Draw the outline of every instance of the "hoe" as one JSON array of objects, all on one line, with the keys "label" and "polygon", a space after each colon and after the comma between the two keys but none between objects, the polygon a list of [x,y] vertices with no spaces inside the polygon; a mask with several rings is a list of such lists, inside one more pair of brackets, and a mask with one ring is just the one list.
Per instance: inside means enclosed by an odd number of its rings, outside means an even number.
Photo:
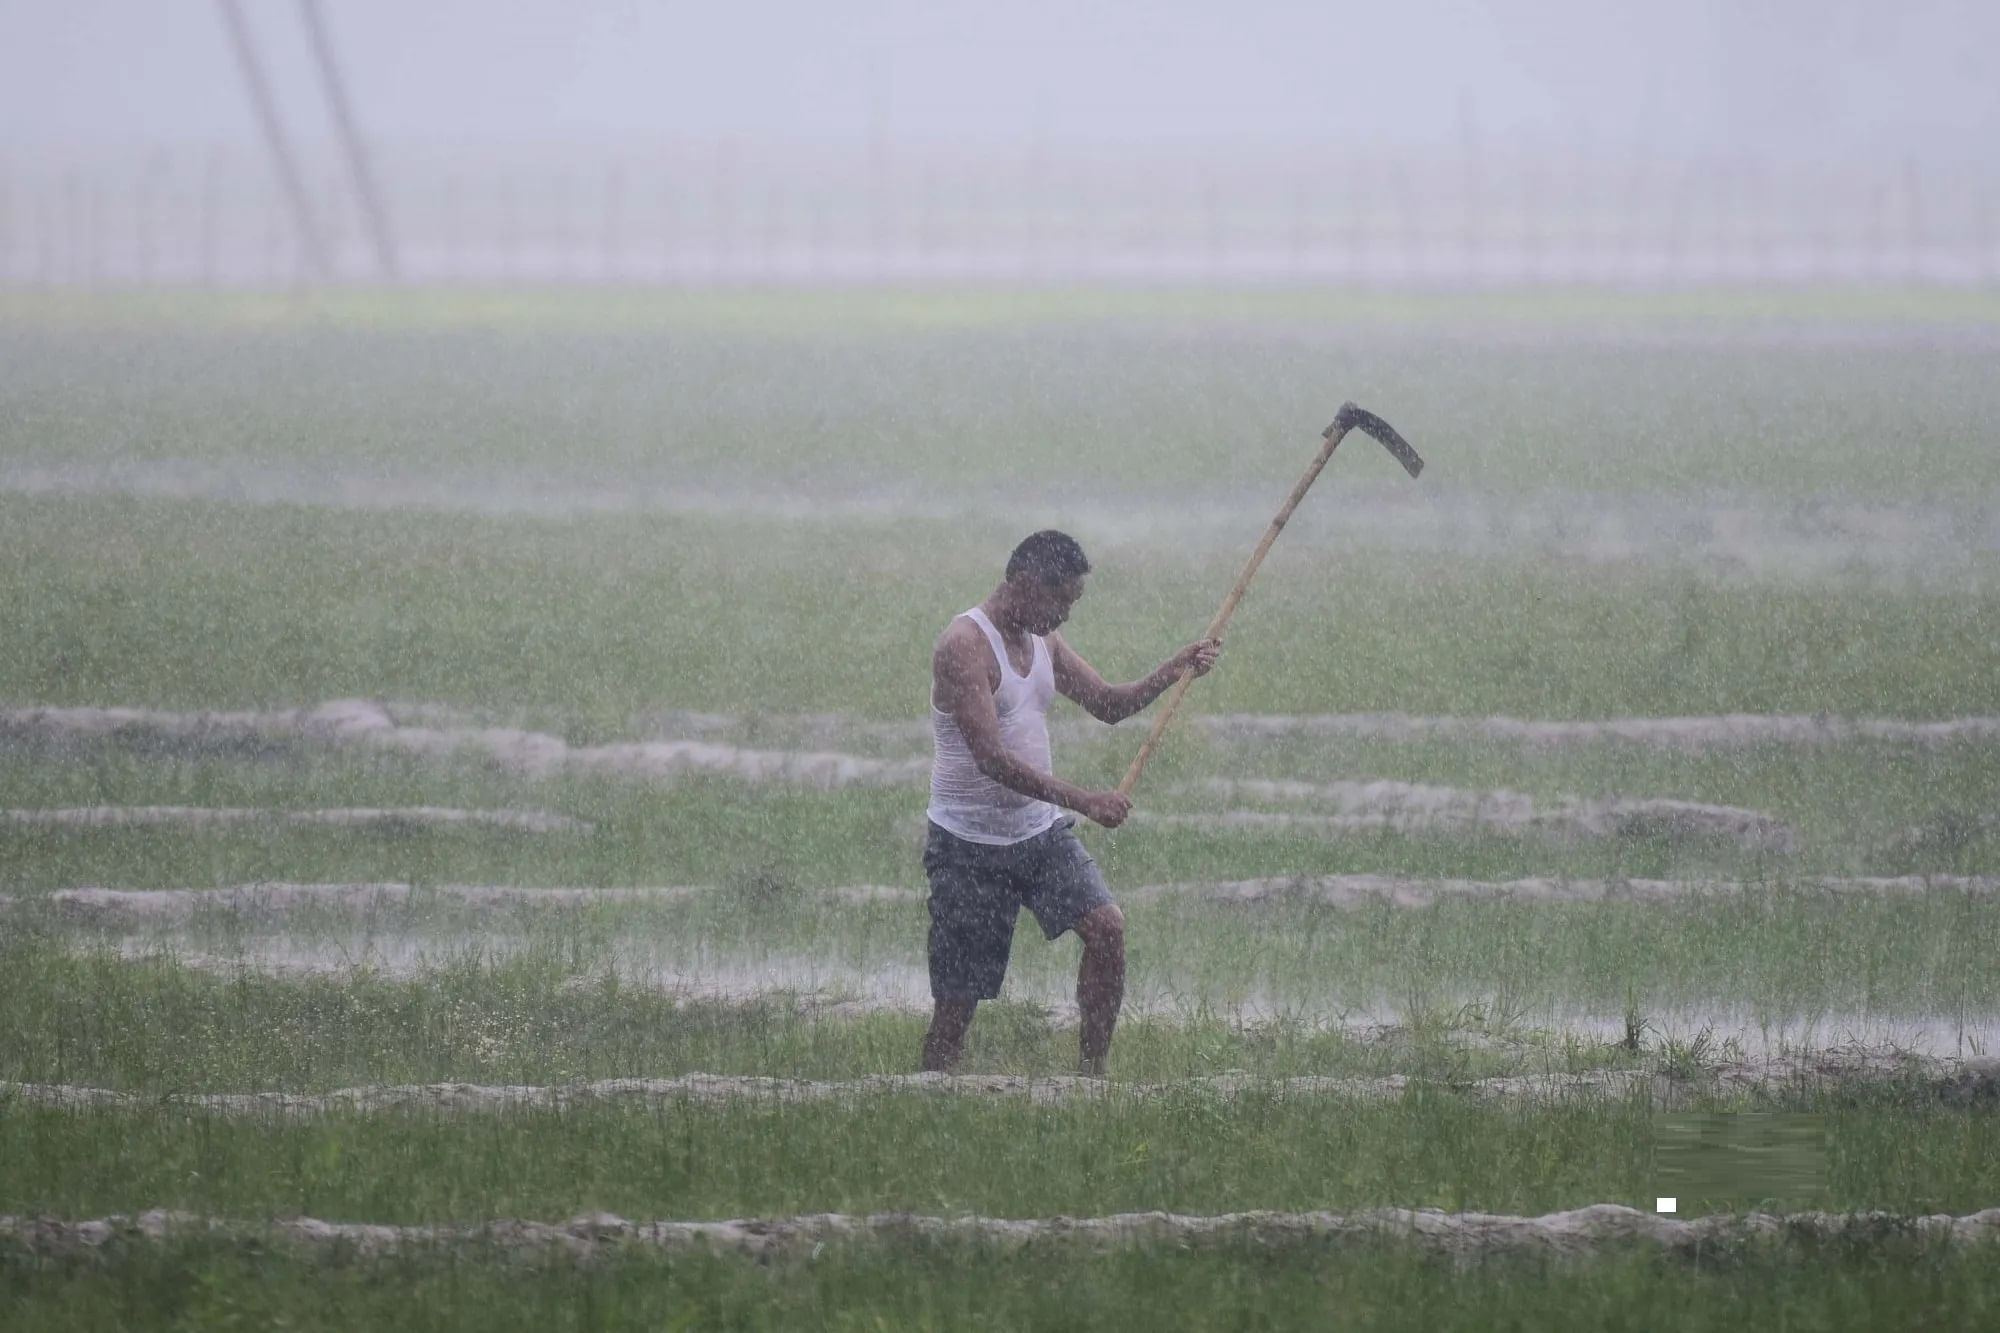
[{"label": "hoe", "polygon": [[[1341,408],[1332,424],[1323,433],[1324,443],[1271,522],[1203,637],[1209,639],[1219,638],[1259,566],[1305,494],[1348,432],[1357,427],[1383,445],[1414,479],[1425,465],[1413,447],[1385,420],[1349,401]],[[1190,671],[1181,675],[1117,790],[1129,796],[1178,707],[1193,677]]]}]

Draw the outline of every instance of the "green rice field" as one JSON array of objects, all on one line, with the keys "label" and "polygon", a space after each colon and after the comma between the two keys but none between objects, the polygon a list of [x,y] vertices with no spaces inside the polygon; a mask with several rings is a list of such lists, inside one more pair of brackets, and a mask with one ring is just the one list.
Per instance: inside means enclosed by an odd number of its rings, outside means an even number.
[{"label": "green rice field", "polygon": [[[823,1328],[955,1327],[1989,1327],[2000,1311],[2000,1208],[2000,888],[2000,306],[1986,293],[1524,294],[765,291],[550,293],[469,290],[270,296],[0,294],[0,1294],[0,1327]],[[1095,566],[1064,637],[1111,680],[1139,678],[1199,632],[1345,399],[1394,421],[1429,461],[1420,481],[1353,435],[1275,547],[1117,831],[1078,829],[1126,912],[1130,975],[1108,1083],[1076,1086],[1075,943],[1020,924],[1005,994],[975,1020],[960,1082],[913,1079],[928,1009],[922,865],[931,643],[994,585],[1014,541],[1051,525],[1076,535]],[[1200,1242],[1178,1222],[1095,1249],[1061,1228],[1014,1240],[902,1227],[788,1248],[759,1238],[794,1218],[1087,1219],[1268,1213],[1256,1238]],[[590,1239],[559,1253],[508,1240],[504,1220],[555,1224],[598,1213],[642,1223],[757,1223],[704,1247]],[[1083,785],[1114,786],[1151,716],[1107,728],[1058,705],[1056,771]],[[295,1221],[485,1230],[472,1240],[316,1238]],[[1378,1209],[1439,1210],[1432,1241],[1324,1223]],[[1794,1218],[1714,1245],[1670,1227]],[[1881,1217],[1824,1233],[1808,1212]],[[1489,1236],[1481,1214],[1543,1220]]]}]

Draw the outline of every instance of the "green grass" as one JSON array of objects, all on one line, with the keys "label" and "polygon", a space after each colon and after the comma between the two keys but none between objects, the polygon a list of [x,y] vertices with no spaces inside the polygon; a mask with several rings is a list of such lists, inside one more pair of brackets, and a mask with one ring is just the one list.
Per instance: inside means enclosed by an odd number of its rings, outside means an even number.
[{"label": "green grass", "polygon": [[[558,711],[604,729],[661,705],[744,713],[840,711],[881,718],[922,717],[931,642],[951,615],[990,591],[1012,536],[972,541],[963,526],[628,517],[548,522],[108,499],[0,499],[0,616],[18,629],[0,645],[0,681],[14,702],[212,707],[310,703],[357,695]],[[1468,562],[1447,557],[1336,552],[1279,547],[1230,630],[1231,651],[1199,696],[1206,709],[1269,712],[1397,711],[1556,717],[1768,711],[1930,717],[2000,712],[2000,587],[1990,571],[1945,588],[1882,582],[1748,582],[1660,566],[1577,568],[1529,557]],[[1097,573],[1065,636],[1112,679],[1138,677],[1198,632],[1234,575],[1237,553],[1153,561],[1099,551]]]},{"label": "green grass", "polygon": [[[0,1146],[13,1166],[0,1184],[0,1213],[78,1218],[164,1207],[226,1217],[293,1215],[403,1223],[563,1217],[599,1209],[638,1219],[909,1211],[1023,1217],[1145,1211],[1212,1213],[1251,1209],[1351,1211],[1389,1205],[1534,1215],[1605,1201],[1650,1208],[1656,1196],[1654,1109],[1647,1099],[1503,1105],[1456,1092],[1419,1090],[1387,1103],[1250,1091],[1224,1096],[1191,1086],[1170,1096],[1095,1098],[1036,1108],[1017,1100],[922,1092],[883,1094],[842,1102],[593,1106],[474,1115],[428,1112],[326,1113],[304,1120],[226,1118],[173,1107],[90,1111],[0,1108]],[[1690,1197],[1686,1212],[1823,1207],[1956,1214],[1979,1210],[2000,1191],[2000,1115],[1992,1110],[1802,1099],[1796,1109],[1824,1118],[1823,1194],[1805,1174],[1791,1197]]]},{"label": "green grass", "polygon": [[[0,497],[0,704],[288,707],[348,696],[447,702],[587,744],[630,737],[662,708],[731,712],[756,744],[791,744],[784,714],[921,719],[929,643],[946,616],[983,596],[1020,530],[1069,526],[1099,565],[1069,638],[1111,676],[1137,676],[1204,624],[1252,537],[1160,518],[1184,501],[1263,516],[1346,396],[1395,420],[1432,463],[1415,491],[1377,451],[1347,449],[1258,579],[1197,709],[1585,717],[1751,711],[1932,718],[2000,712],[2000,568],[1993,564],[1992,294],[1390,296],[1341,293],[339,293],[305,299],[0,296],[0,452],[15,469],[127,466],[516,495],[641,490],[870,499],[1018,514],[1018,521],[609,515],[556,519],[119,498]],[[534,805],[596,820],[590,836],[531,838],[472,831],[6,831],[0,887],[228,885],[257,879],[725,885],[724,892],[651,908],[464,920],[433,903],[356,922],[306,918],[274,938],[221,916],[159,941],[218,952],[430,941],[436,964],[407,979],[362,970],[293,981],[93,954],[94,933],[14,910],[0,938],[0,1075],[161,1093],[442,1080],[531,1083],[700,1071],[847,1077],[913,1065],[921,1019],[677,1001],[642,985],[643,960],[820,958],[830,967],[922,964],[921,904],[835,905],[813,890],[850,882],[916,884],[916,789],[815,793],[708,780],[662,785],[513,777],[481,766],[264,748],[30,747],[0,751],[0,804]],[[1113,1057],[1121,1080],[1219,1072],[1475,1075],[1687,1058],[1656,1043],[1642,1057],[1540,1032],[1559,1010],[1734,1009],[1786,1025],[1846,1011],[1977,1020],[1999,1008],[2000,908],[1964,895],[1834,897],[1795,882],[1815,874],[1994,871],[2000,774],[1986,747],[1847,746],[1670,754],[1607,744],[1540,753],[1494,744],[1209,741],[1183,731],[1148,776],[1147,809],[1198,809],[1182,777],[1378,777],[1557,794],[1672,796],[1768,809],[1800,831],[1793,859],[1639,838],[1573,846],[1504,837],[1263,838],[1141,826],[1090,842],[1114,885],[1352,871],[1467,877],[1723,875],[1764,881],[1757,893],[1653,906],[1452,902],[1430,911],[1229,910],[1184,899],[1131,904],[1132,987],[1185,1001],[1171,1021],[1126,1020]],[[81,1114],[0,1106],[0,1211],[95,1212],[176,1204],[251,1217],[296,1210],[374,1221],[518,1214],[730,1215],[840,1207],[1027,1213],[1431,1204],[1533,1212],[1610,1198],[1649,1205],[1656,1127],[1643,1103],[1506,1108],[1433,1091],[1385,1105],[1202,1097],[1055,1107],[897,1096],[859,1104],[226,1122],[158,1106]],[[1890,1243],[1689,1265],[1638,1252],[1559,1269],[1530,1260],[1446,1269],[1405,1251],[1115,1255],[833,1251],[811,1264],[621,1257],[588,1271],[426,1257],[366,1265],[180,1240],[93,1266],[0,1253],[0,1325],[31,1327],[1277,1326],[1330,1320],[1434,1327],[1987,1326],[2000,1306],[1991,1262]],[[1728,571],[1689,556],[1596,565],[1533,549],[1478,560],[1357,546],[1341,520],[1390,489],[1460,505],[1745,507],[1813,522],[1822,505],[1899,504],[1955,534],[1951,558],[1920,570]],[[1879,1093],[1798,1104],[1829,1124],[1829,1205],[1968,1212],[1995,1200],[1998,1118]],[[972,1032],[971,1069],[1066,1073],[1076,1037],[1017,1001],[988,1007]],[[1296,1021],[1245,1029],[1228,1006],[1259,987],[1314,1011],[1384,1004],[1410,1019],[1396,1040],[1372,1044]],[[1075,954],[1022,931],[1011,993],[1063,993]],[[1137,743],[1130,728],[1060,751],[1065,774],[1108,785]]]},{"label": "green grass", "polygon": [[1835,1245],[1682,1261],[1639,1248],[1584,1261],[1518,1256],[1462,1263],[1388,1243],[1351,1243],[1335,1248],[1193,1252],[1157,1248],[1094,1256],[1047,1246],[1022,1249],[946,1244],[905,1251],[833,1248],[813,1259],[754,1264],[731,1256],[662,1257],[629,1252],[592,1265],[534,1265],[418,1254],[389,1260],[323,1259],[193,1238],[122,1253],[116,1261],[0,1259],[0,1312],[21,1326],[49,1330],[242,1328],[463,1330],[764,1329],[1040,1329],[1075,1327],[1142,1332],[1172,1328],[1263,1330],[1326,1326],[1482,1332],[1495,1329],[1737,1330],[1743,1328],[1922,1330],[1983,1328],[2000,1308],[2000,1267],[1989,1253],[1900,1241],[1857,1250]]},{"label": "green grass", "polygon": [[[126,887],[205,886],[263,879],[575,884],[707,883],[763,871],[810,887],[883,882],[921,888],[916,827],[925,799],[922,783],[831,792],[713,777],[634,781],[575,775],[531,779],[481,763],[335,751],[301,742],[185,746],[136,740],[47,747],[20,743],[0,747],[0,809],[113,804],[295,808],[420,805],[538,808],[594,822],[591,834],[537,835],[470,829],[16,828],[0,844],[0,884],[19,889],[94,883]],[[1176,728],[1139,791],[1141,814],[1212,810],[1215,799],[1187,783],[1213,777],[1285,778],[1309,782],[1370,778],[1524,793],[1546,802],[1573,796],[1672,797],[1762,810],[1797,830],[1798,850],[1785,856],[1695,837],[1616,837],[1573,841],[1496,831],[1315,833],[1211,830],[1138,822],[1114,835],[1085,831],[1115,886],[1361,871],[1498,880],[1528,876],[1786,878],[1842,874],[1991,873],[1998,848],[1980,816],[2000,804],[2000,773],[1985,744],[1773,746],[1678,754],[1610,743],[1543,751],[1481,742],[1392,744],[1300,739],[1229,744]],[[1058,740],[1058,770],[1081,783],[1112,785],[1139,743],[1137,731],[1090,726],[1095,738]],[[752,744],[848,747],[839,737],[751,736]],[[851,748],[899,757],[923,754],[915,738],[894,745],[856,739]],[[591,742],[608,737],[541,718],[556,733]],[[762,719],[763,731],[783,731],[784,720]]]},{"label": "green grass", "polygon": [[[1356,398],[1396,422],[1433,463],[1421,486],[1502,495],[1537,492],[1921,499],[1990,506],[1995,490],[1984,447],[1997,402],[1989,367],[1992,296],[1798,301],[1766,298],[1624,304],[1566,297],[1458,301],[1312,296],[1211,305],[1166,295],[979,303],[905,296],[770,298],[740,296],[506,302],[463,297],[339,298],[297,309],[257,299],[219,302],[189,319],[123,318],[146,304],[69,305],[14,298],[0,312],[0,453],[20,461],[173,460],[320,467],[354,477],[456,475],[469,485],[548,478],[615,489],[632,483],[727,484],[786,494],[851,493],[914,485],[948,500],[975,489],[1022,496],[1024,511],[1077,495],[1281,496],[1342,399]],[[1386,483],[1401,474],[1374,449],[1339,459],[1339,484]],[[1738,338],[1773,324],[1835,331],[1832,339]],[[1876,336],[1884,321],[1909,336]]]}]

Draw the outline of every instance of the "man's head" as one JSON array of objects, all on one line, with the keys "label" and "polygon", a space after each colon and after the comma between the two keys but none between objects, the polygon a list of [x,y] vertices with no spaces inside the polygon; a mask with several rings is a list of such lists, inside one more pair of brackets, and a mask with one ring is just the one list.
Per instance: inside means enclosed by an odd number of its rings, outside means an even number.
[{"label": "man's head", "polygon": [[1038,635],[1050,634],[1066,620],[1072,605],[1082,596],[1084,577],[1091,567],[1079,544],[1064,532],[1045,530],[1031,534],[1016,546],[1006,565],[1005,584],[1013,617],[1028,632]]}]

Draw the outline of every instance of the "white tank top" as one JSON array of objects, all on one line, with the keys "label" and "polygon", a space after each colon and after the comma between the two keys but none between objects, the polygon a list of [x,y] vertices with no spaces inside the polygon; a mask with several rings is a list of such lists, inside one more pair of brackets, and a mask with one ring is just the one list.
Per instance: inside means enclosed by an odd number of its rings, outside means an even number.
[{"label": "white tank top", "polygon": [[[1062,811],[1054,804],[1017,793],[980,772],[955,718],[937,708],[933,697],[931,711],[935,747],[928,818],[951,834],[971,842],[993,845],[1013,844],[1044,832],[1058,821]],[[1044,773],[1053,771],[1046,716],[1055,692],[1052,665],[1044,638],[1032,635],[1033,654],[1027,675],[1018,674],[1009,660],[1002,637],[984,612],[976,607],[962,614],[981,628],[998,663],[1001,681],[993,697],[1004,747],[1026,765]]]}]

